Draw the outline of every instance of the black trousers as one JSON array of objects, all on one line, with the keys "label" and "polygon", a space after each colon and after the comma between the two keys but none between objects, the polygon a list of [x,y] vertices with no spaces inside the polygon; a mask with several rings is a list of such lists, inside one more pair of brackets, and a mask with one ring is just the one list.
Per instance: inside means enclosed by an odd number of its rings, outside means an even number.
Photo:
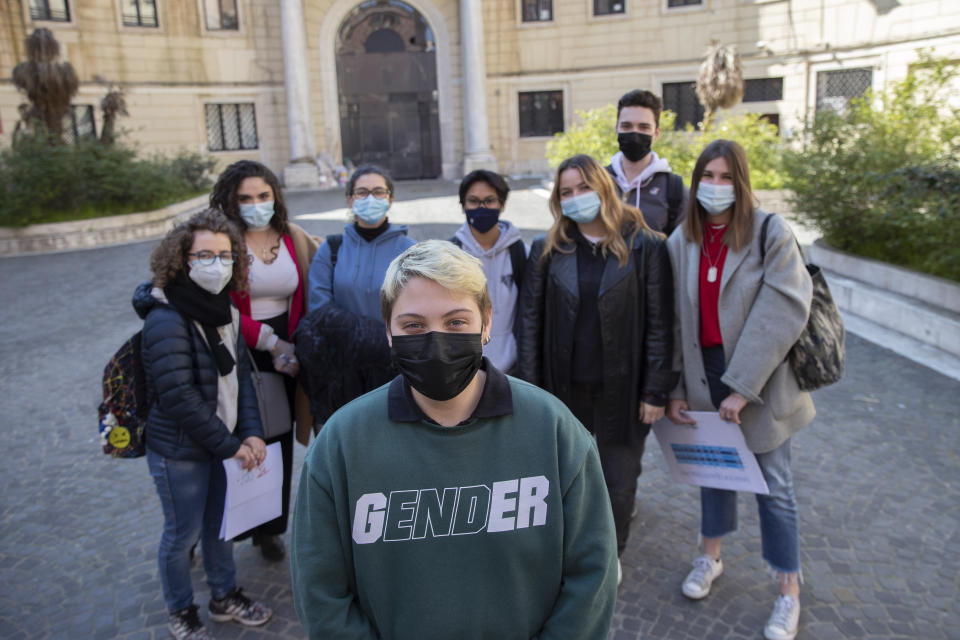
[{"label": "black trousers", "polygon": [[[601,464],[613,514],[617,538],[618,556],[623,554],[628,539],[632,513],[635,503],[638,477],[642,470],[641,460],[645,446],[645,439],[649,429],[637,429],[630,425],[624,439],[619,442],[608,442],[598,439],[597,443]],[[593,433],[602,401],[602,387],[598,385],[581,385],[573,384],[567,404],[572,413]]]},{"label": "black trousers", "polygon": [[[280,442],[283,465],[283,474],[281,515],[273,520],[266,522],[252,530],[251,534],[268,535],[280,535],[285,533],[288,524],[294,448],[294,431],[292,430],[284,434],[264,441],[268,445],[276,442]],[[280,339],[288,340],[288,313],[282,315],[260,321],[272,327]],[[276,372],[270,353],[251,349],[252,354],[258,368],[263,372]],[[294,414],[294,403],[296,384],[294,378],[281,373],[284,380],[292,417]]]}]

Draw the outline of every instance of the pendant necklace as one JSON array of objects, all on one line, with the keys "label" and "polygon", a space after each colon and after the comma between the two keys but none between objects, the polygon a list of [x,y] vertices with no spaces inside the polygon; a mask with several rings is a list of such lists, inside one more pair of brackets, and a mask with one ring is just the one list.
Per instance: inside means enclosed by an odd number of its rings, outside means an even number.
[{"label": "pendant necklace", "polygon": [[[701,246],[701,252],[706,257],[708,262],[707,279],[707,283],[713,283],[717,281],[718,273],[718,268],[714,263],[714,259],[706,250],[706,233],[704,235]],[[726,225],[708,225],[711,227],[707,231],[710,235],[710,243],[715,244],[717,239],[725,232]],[[718,264],[723,250],[722,244],[716,258]]]},{"label": "pendant necklace", "polygon": [[[278,257],[281,239],[278,234],[277,242],[275,245],[267,247],[257,247],[256,250],[262,263],[266,265],[269,265],[276,261]],[[249,242],[248,245],[251,249],[254,249]],[[252,263],[253,256],[249,256]]]}]

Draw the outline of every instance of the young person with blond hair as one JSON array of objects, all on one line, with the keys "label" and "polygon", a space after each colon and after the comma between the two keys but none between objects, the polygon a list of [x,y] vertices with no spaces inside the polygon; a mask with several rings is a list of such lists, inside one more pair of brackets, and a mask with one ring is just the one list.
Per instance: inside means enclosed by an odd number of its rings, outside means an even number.
[{"label": "young person with blond hair", "polygon": [[561,402],[534,386],[506,376],[482,356],[482,345],[490,336],[491,302],[480,261],[449,242],[430,240],[407,249],[389,264],[381,291],[381,310],[398,378],[348,404],[330,417],[305,458],[294,511],[291,562],[294,605],[308,637],[384,638],[606,639],[616,597],[615,538],[596,448],[588,435]]},{"label": "young person with blond hair", "polygon": [[672,369],[673,323],[672,275],[663,236],[647,228],[640,210],[622,203],[608,174],[593,158],[581,154],[564,160],[558,167],[549,203],[555,222],[546,235],[533,242],[520,300],[519,376],[557,395],[596,438],[617,532],[618,555],[625,550],[646,437],[653,422],[663,416],[669,391],[676,385],[677,373]]}]

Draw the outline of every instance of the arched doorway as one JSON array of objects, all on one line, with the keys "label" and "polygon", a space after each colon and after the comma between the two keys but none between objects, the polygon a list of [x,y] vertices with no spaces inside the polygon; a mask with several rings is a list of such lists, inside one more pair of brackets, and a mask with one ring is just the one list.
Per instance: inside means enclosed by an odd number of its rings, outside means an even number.
[{"label": "arched doorway", "polygon": [[398,0],[372,0],[361,4],[346,17],[339,29],[336,50],[340,124],[343,157],[355,165],[374,163],[388,169],[395,178],[433,178],[441,174],[441,154],[436,65],[436,46],[432,30],[421,14],[409,5]]}]

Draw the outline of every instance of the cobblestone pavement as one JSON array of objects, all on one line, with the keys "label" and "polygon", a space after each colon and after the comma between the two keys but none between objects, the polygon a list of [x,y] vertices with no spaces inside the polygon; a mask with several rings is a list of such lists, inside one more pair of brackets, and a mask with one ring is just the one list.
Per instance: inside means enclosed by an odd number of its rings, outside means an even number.
[{"label": "cobblestone pavement", "polygon": [[[89,251],[0,259],[0,401],[3,462],[0,466],[0,638],[168,638],[155,558],[161,523],[159,504],[143,460],[112,460],[99,453],[95,419],[101,368],[120,342],[140,326],[128,302],[134,286],[147,276],[147,257],[155,241]],[[794,471],[801,516],[801,553],[805,574],[800,638],[959,638],[960,492],[960,384],[853,336],[848,337],[848,373],[841,383],[815,394],[819,417],[793,440]],[[685,600],[678,589],[695,551],[699,513],[696,489],[670,483],[655,440],[650,441],[639,493],[639,511],[624,561],[625,574],[611,638],[759,638],[777,589],[763,571],[755,506],[749,495],[741,498],[741,529],[725,544],[725,573],[709,598],[696,604]],[[304,637],[292,607],[287,565],[270,565],[246,542],[235,548],[239,584],[274,607],[275,618],[262,630],[209,623],[218,638]],[[448,183],[400,183],[394,217],[430,220],[411,229],[413,238],[448,237],[457,226],[455,187]],[[343,215],[321,213],[343,205],[342,194],[303,192],[288,196],[294,212],[322,214],[299,221],[316,234],[340,230]],[[542,194],[528,189],[511,196],[510,218],[521,221],[529,238],[549,222]],[[193,581],[204,618],[207,592],[199,569]],[[298,446],[297,466],[305,450]]]}]

